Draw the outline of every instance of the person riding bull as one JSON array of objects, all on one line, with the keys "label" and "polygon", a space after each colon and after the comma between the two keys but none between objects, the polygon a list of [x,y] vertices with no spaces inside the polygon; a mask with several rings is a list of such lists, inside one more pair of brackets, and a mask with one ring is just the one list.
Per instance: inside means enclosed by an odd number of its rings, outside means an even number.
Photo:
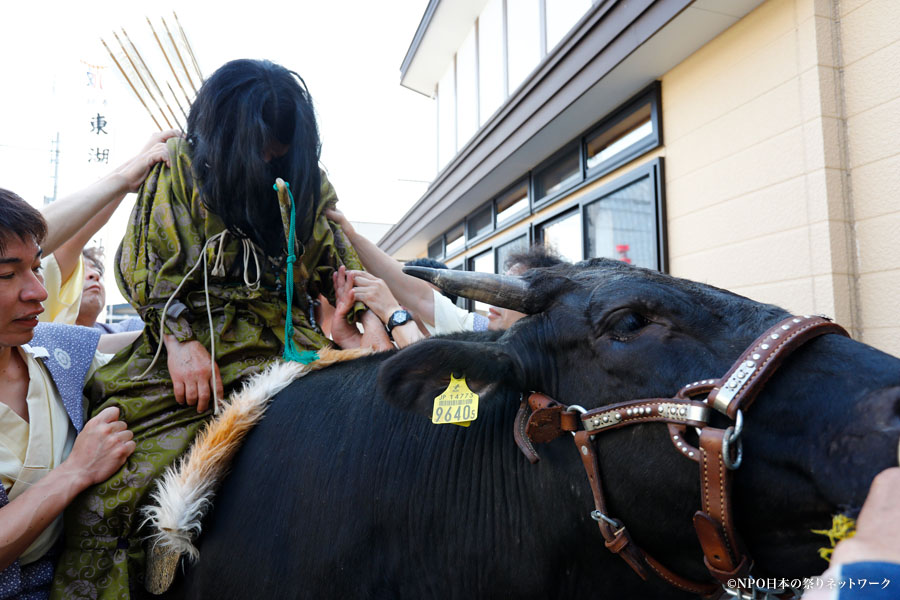
[{"label": "person riding bull", "polygon": [[[84,492],[66,513],[66,547],[58,564],[51,596],[55,598],[128,598],[143,575],[145,552],[138,530],[141,524],[140,507],[148,500],[155,478],[185,450],[221,399],[246,376],[258,372],[285,350],[293,355],[331,345],[313,318],[313,301],[320,293],[334,302],[332,273],[340,267],[361,269],[359,258],[339,227],[325,218],[324,211],[336,204],[336,193],[319,166],[320,141],[311,97],[302,79],[295,73],[269,61],[237,60],[225,64],[204,82],[190,110],[185,137],[168,141],[172,167],[160,165],[151,171],[140,191],[115,262],[115,276],[120,288],[146,324],[143,335],[96,372],[86,388],[91,416],[119,406],[137,444],[136,451],[110,479]],[[365,323],[375,318],[359,303],[347,318]],[[167,360],[156,360],[164,348]]]}]

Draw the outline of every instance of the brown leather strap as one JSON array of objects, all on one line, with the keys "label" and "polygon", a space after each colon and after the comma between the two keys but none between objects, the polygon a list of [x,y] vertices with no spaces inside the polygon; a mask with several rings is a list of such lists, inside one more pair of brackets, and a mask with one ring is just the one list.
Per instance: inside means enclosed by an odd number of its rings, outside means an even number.
[{"label": "brown leather strap", "polygon": [[[624,525],[618,522],[616,527],[602,518],[595,518],[607,548],[621,556],[642,579],[646,580],[648,576],[641,555],[637,552],[637,548],[631,543],[631,539]],[[597,458],[589,434],[584,431],[580,431],[575,434],[575,444],[579,451],[589,482],[592,491],[596,512],[612,520],[609,516],[604,497]]]},{"label": "brown leather strap", "polygon": [[555,439],[566,432],[575,432],[578,428],[578,418],[576,414],[568,411],[567,407],[540,393],[532,393],[528,399],[528,403],[532,410],[525,430],[528,437],[533,443],[546,443]]},{"label": "brown leather strap", "polygon": [[585,430],[592,434],[625,426],[648,422],[660,422],[702,427],[706,426],[710,409],[704,402],[671,398],[652,398],[613,404],[589,411],[580,416]]},{"label": "brown leather strap", "polygon": [[742,354],[725,375],[716,382],[707,399],[710,406],[734,419],[739,409],[748,409],[766,382],[789,354],[813,338],[830,333],[850,336],[842,327],[822,317],[809,315],[788,317],[772,327],[754,341]]},{"label": "brown leather strap", "polygon": [[708,427],[701,430],[700,441],[701,510],[694,514],[694,524],[704,555],[704,560],[710,573],[723,584],[731,579],[749,574],[750,562],[736,533],[733,523],[731,500],[731,490],[732,472],[725,465],[723,457],[723,442],[725,431],[717,428]]},{"label": "brown leather strap", "polygon": [[535,449],[532,442],[528,436],[526,431],[526,427],[530,411],[527,400],[522,400],[515,419],[514,432],[514,441],[530,463],[534,464],[540,460],[540,458]]},{"label": "brown leather strap", "polygon": [[[591,487],[596,511],[600,514],[595,519],[606,546],[611,551],[621,556],[642,579],[647,579],[649,569],[671,585],[692,593],[704,596],[716,597],[721,590],[717,585],[695,582],[679,576],[664,566],[634,543],[624,524],[609,516],[603,492],[597,457],[589,433],[585,431],[579,431],[574,436],[575,444],[583,463]],[[613,521],[615,525],[607,521],[603,517]]]}]

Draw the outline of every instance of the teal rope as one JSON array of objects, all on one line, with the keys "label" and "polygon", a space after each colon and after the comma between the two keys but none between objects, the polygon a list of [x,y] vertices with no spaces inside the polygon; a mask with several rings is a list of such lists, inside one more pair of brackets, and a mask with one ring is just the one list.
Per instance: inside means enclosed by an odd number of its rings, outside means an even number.
[{"label": "teal rope", "polygon": [[[319,359],[317,352],[308,350],[298,353],[293,340],[293,329],[292,308],[294,281],[293,274],[294,270],[293,266],[297,259],[295,252],[295,211],[294,200],[289,183],[285,182],[291,203],[288,247],[286,285],[286,294],[287,310],[285,320],[285,344],[283,354],[284,360],[309,364]],[[272,188],[278,190],[277,183]]]}]

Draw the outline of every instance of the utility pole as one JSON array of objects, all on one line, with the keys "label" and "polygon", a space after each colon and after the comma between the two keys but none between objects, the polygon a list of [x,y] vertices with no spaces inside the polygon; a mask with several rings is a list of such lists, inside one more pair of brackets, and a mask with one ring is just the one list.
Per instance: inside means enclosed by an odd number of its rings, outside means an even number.
[{"label": "utility pole", "polygon": [[44,196],[44,206],[48,205],[55,201],[57,197],[58,179],[59,153],[59,132],[57,132],[55,140],[51,140],[50,162],[52,175],[50,177],[53,183],[53,187],[52,196]]}]

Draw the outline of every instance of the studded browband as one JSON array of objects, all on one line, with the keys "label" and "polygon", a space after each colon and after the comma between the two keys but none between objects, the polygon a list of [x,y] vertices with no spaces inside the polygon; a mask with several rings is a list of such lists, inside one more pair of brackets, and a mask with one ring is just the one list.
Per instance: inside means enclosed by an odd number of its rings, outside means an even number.
[{"label": "studded browband", "polygon": [[[620,556],[645,580],[651,571],[676,588],[714,599],[726,592],[736,597],[754,597],[761,589],[744,590],[728,588],[728,580],[748,580],[753,564],[734,527],[731,497],[732,472],[741,462],[740,438],[743,416],[762,388],[788,355],[811,339],[829,333],[848,335],[842,327],[820,316],[792,316],[783,320],[758,337],[721,378],[696,381],[681,388],[674,398],[652,398],[623,402],[587,411],[580,407],[563,405],[540,393],[533,393],[521,404],[515,421],[514,436],[517,445],[530,462],[535,463],[539,458],[533,444],[549,442],[566,432],[572,433],[591,487],[596,509],[590,514],[596,521],[607,548]],[[603,432],[631,425],[652,422],[666,423],[673,443],[682,454],[700,465],[702,507],[694,516],[693,521],[704,556],[705,566],[718,583],[691,581],[672,572],[635,544],[623,523],[608,514],[593,437]],[[736,424],[724,430],[707,425],[711,408],[728,416]],[[698,428],[699,448],[690,444],[684,435],[688,427]]]}]

